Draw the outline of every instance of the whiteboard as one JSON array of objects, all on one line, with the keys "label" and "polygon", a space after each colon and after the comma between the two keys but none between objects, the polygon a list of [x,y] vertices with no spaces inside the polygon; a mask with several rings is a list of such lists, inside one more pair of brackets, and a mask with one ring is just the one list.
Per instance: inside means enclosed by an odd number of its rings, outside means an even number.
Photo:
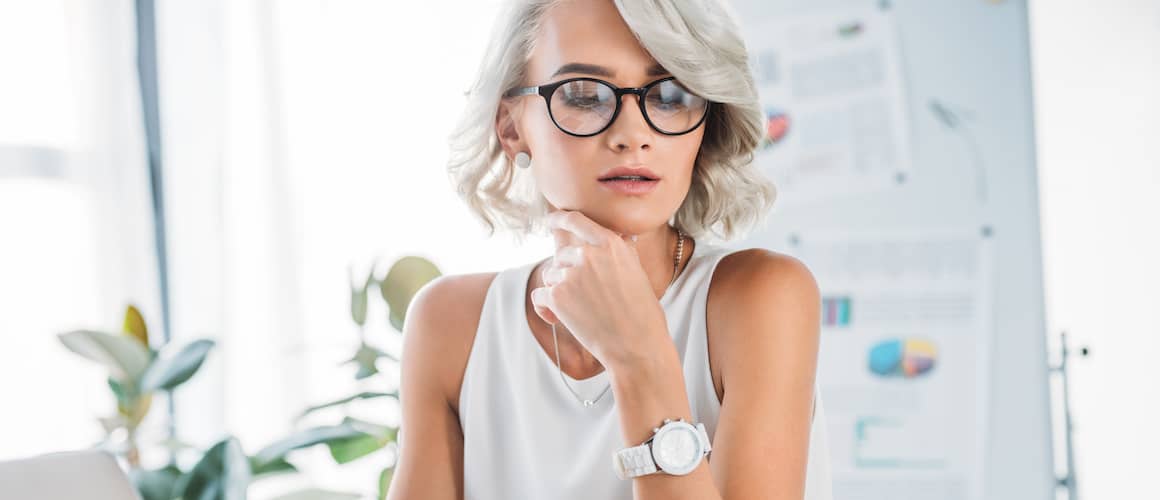
[{"label": "whiteboard", "polygon": [[[854,297],[854,321],[865,321],[869,312],[881,316],[906,293],[925,299],[941,293],[978,299],[956,311],[980,312],[976,323],[963,327],[978,355],[958,358],[944,347],[933,373],[958,374],[956,379],[873,378],[864,367],[844,374],[838,361],[819,366],[835,468],[835,498],[884,498],[880,491],[893,491],[888,498],[1053,499],[1054,473],[1045,337],[1044,302],[1026,2],[982,0],[917,0],[888,2],[860,0],[734,0],[770,119],[770,138],[756,162],[779,182],[779,199],[765,226],[729,246],[762,247],[799,256],[819,276],[829,321],[843,322],[844,297]],[[977,388],[979,415],[961,415],[971,434],[966,441],[947,437],[947,446],[977,446],[961,453],[977,454],[979,471],[964,475],[961,492],[908,480],[930,476],[932,460],[843,463],[849,460],[850,422],[834,422],[834,407],[892,403],[881,398],[854,403],[857,394],[824,391],[852,380],[894,388],[939,380],[943,387]],[[898,261],[912,271],[924,248],[941,258],[954,251],[972,264],[979,277],[941,288],[941,283],[898,286],[866,277],[852,286],[843,263],[856,258],[864,268],[889,269]],[[877,443],[866,443],[866,455],[890,455],[889,439],[906,440],[911,430],[886,427],[874,430]],[[822,354],[847,352],[858,331],[845,336],[834,326],[823,330]],[[843,15],[866,21],[837,26],[843,42],[826,46],[827,31],[811,29]],[[837,106],[854,105],[822,94],[833,90],[861,100],[856,112],[826,114]],[[789,44],[795,48],[767,58],[753,48]],[[939,409],[940,402],[932,400],[917,405],[927,412]],[[977,360],[977,366],[953,365],[956,359]],[[817,254],[818,242],[840,244]],[[889,42],[894,48],[876,52],[875,44]],[[878,342],[879,355],[892,346]],[[903,339],[906,349],[923,349]],[[842,475],[843,466],[860,472]]]}]

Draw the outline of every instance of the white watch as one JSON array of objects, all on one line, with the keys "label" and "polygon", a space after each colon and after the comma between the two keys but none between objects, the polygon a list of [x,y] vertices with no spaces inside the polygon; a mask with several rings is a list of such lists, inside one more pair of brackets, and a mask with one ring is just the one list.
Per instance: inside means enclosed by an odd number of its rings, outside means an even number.
[{"label": "white watch", "polygon": [[628,479],[661,471],[673,475],[685,475],[695,470],[702,460],[712,449],[706,430],[702,423],[692,424],[681,419],[675,420],[665,419],[662,426],[653,429],[653,435],[641,445],[622,449],[613,453],[613,467],[619,479]]}]

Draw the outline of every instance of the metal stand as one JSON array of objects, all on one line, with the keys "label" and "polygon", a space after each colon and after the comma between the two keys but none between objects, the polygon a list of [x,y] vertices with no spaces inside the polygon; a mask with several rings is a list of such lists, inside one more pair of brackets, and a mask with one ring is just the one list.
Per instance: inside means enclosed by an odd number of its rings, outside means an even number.
[{"label": "metal stand", "polygon": [[[1077,485],[1077,476],[1074,461],[1074,451],[1072,438],[1073,430],[1070,408],[1067,365],[1070,354],[1068,347],[1066,332],[1060,332],[1060,338],[1061,352],[1059,365],[1049,366],[1049,372],[1060,375],[1062,386],[1062,407],[1064,422],[1065,447],[1067,472],[1061,477],[1057,478],[1056,488],[1067,488],[1067,500],[1078,500]],[[1079,353],[1080,357],[1087,357],[1091,351],[1085,346],[1080,348]]]}]

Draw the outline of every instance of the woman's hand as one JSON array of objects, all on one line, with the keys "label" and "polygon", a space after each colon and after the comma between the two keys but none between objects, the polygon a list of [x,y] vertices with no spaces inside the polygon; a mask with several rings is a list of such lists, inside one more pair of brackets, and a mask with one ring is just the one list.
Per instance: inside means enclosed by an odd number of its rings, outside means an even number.
[{"label": "woman's hand", "polygon": [[639,261],[633,237],[624,236],[603,227],[577,211],[555,211],[547,215],[547,223],[555,238],[557,247],[554,259],[544,269],[542,276],[544,286],[536,288],[530,294],[537,313],[549,324],[562,323],[584,347],[606,367],[611,368],[618,363],[631,362],[649,352],[655,335],[661,333],[667,337],[667,325],[663,310]]}]

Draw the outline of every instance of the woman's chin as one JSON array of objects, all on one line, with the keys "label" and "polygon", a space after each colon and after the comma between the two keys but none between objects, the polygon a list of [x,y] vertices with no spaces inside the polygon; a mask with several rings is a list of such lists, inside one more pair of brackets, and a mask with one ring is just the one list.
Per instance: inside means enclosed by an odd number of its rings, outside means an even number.
[{"label": "woman's chin", "polygon": [[597,207],[593,208],[580,208],[576,209],[562,208],[562,210],[576,210],[601,226],[611,231],[625,235],[637,235],[658,229],[666,225],[668,221],[667,219],[660,219],[651,214],[643,214],[639,217],[626,216],[622,213],[608,213],[608,207]]},{"label": "woman's chin", "polygon": [[650,222],[644,222],[637,220],[625,220],[620,219],[611,221],[607,224],[601,223],[601,225],[614,232],[624,235],[638,235],[656,230],[664,225],[667,221],[662,221],[654,223]]}]

